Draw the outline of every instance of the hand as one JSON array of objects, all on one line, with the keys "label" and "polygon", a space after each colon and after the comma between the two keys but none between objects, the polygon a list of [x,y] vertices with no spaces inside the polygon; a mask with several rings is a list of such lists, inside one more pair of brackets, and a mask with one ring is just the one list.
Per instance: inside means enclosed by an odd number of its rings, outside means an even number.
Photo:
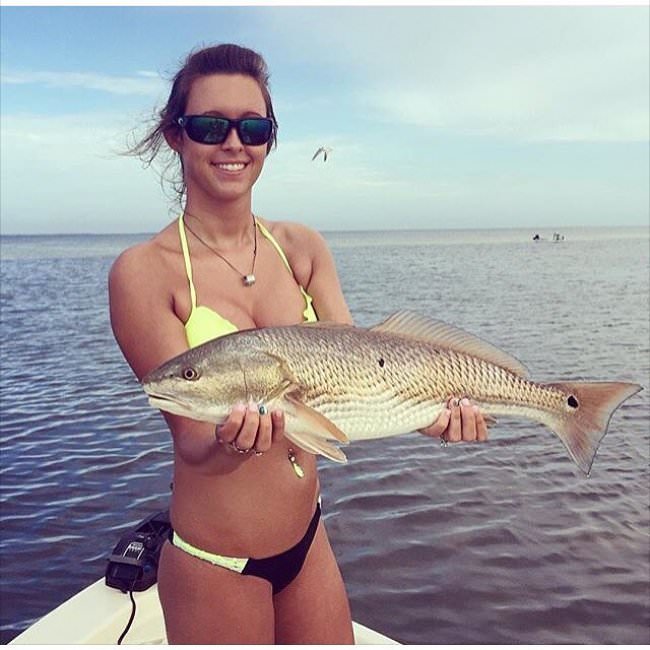
[{"label": "hand", "polygon": [[216,427],[215,434],[219,443],[226,445],[226,449],[243,454],[250,454],[261,455],[269,450],[273,442],[284,434],[284,413],[278,409],[270,413],[252,402],[248,406],[241,404],[236,405],[232,410],[226,421]]},{"label": "hand", "polygon": [[419,432],[432,437],[438,437],[445,442],[476,441],[486,441],[488,436],[486,421],[478,406],[473,405],[466,397],[459,401],[456,397],[448,401],[447,407],[433,424]]}]

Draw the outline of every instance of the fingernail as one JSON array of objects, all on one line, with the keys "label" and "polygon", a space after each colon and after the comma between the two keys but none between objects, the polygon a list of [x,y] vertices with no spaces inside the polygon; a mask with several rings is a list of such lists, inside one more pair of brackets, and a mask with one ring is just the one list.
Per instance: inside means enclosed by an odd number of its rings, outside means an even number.
[{"label": "fingernail", "polygon": [[248,411],[252,413],[259,413],[257,405],[251,401],[248,405]]},{"label": "fingernail", "polygon": [[476,414],[478,414],[480,410],[479,406],[477,405],[473,405],[473,412]]},{"label": "fingernail", "polygon": [[463,406],[469,406],[470,404],[470,403],[469,399],[465,398],[463,398],[460,403]]},{"label": "fingernail", "polygon": [[247,410],[247,406],[243,403],[238,403],[233,407],[232,412],[243,413]]}]

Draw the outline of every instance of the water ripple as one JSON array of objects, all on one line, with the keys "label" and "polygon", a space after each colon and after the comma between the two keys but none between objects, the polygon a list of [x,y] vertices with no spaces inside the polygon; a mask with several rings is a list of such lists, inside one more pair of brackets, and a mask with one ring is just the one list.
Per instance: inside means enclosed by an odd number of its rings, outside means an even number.
[{"label": "water ripple", "polygon": [[[354,444],[346,450],[350,462],[343,467],[319,460],[326,524],[349,591],[354,618],[410,644],[638,644],[650,642],[649,486],[650,482],[650,393],[647,389],[616,412],[588,480],[570,462],[560,441],[543,427],[509,418],[499,419],[487,444],[440,447],[418,434]],[[106,275],[112,259],[132,239],[24,238],[2,251],[1,424],[0,510],[2,514],[0,641],[6,642],[40,616],[102,575],[108,555],[122,533],[146,516],[167,506],[171,476],[172,442],[161,417],[150,408],[112,338],[106,304]],[[475,332],[523,360],[535,379],[620,379],[650,385],[648,237],[586,235],[558,246],[535,247],[518,232],[503,233],[336,234],[329,237],[352,313],[360,325],[371,325],[399,308],[413,308]]]}]

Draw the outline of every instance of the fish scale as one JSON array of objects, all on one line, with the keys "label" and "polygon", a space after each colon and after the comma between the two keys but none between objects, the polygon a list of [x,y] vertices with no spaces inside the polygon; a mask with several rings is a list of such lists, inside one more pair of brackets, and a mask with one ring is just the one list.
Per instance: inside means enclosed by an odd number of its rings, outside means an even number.
[{"label": "fish scale", "polygon": [[251,400],[285,410],[285,435],[302,448],[342,462],[346,455],[333,444],[396,435],[427,427],[435,421],[450,397],[468,397],[488,415],[510,415],[528,418],[547,426],[558,435],[579,467],[588,473],[615,408],[641,389],[640,385],[622,382],[569,382],[539,383],[529,380],[525,368],[513,357],[477,337],[451,325],[407,311],[394,314],[377,326],[367,328],[321,323],[247,330],[220,337],[179,355],[144,377],[143,386],[153,407],[196,419],[222,423],[235,402]]}]

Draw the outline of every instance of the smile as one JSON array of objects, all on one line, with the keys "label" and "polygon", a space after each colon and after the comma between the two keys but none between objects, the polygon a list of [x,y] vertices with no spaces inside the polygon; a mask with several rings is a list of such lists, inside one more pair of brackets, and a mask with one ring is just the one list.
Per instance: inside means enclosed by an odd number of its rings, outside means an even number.
[{"label": "smile", "polygon": [[214,164],[218,169],[230,172],[237,172],[242,170],[246,167],[246,163],[216,163]]}]

